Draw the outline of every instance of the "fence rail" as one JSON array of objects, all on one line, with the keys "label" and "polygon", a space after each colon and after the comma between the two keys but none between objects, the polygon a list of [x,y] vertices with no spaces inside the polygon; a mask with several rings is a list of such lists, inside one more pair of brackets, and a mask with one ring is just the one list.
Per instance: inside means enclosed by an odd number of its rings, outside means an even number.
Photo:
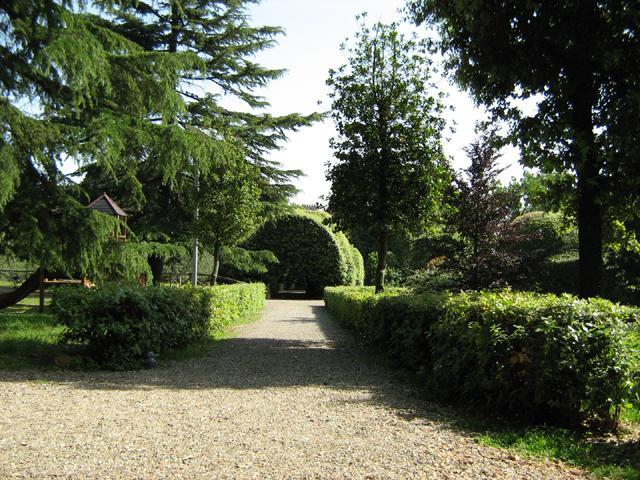
[{"label": "fence rail", "polygon": [[[0,269],[0,281],[5,281],[12,282],[14,286],[16,286],[22,283],[32,274],[34,270],[18,269]],[[171,284],[176,284],[180,285],[190,283],[192,282],[192,273],[167,272],[162,275],[162,282]],[[222,283],[247,283],[240,280],[218,275],[217,279]],[[206,284],[210,284],[210,274],[200,273],[202,274],[198,274],[198,283]]]},{"label": "fence rail", "polygon": [[0,280],[12,282],[15,287],[23,282],[32,274],[34,270],[14,269],[0,269]]},{"label": "fence rail", "polygon": [[[192,283],[193,273],[184,273],[170,272],[162,274],[161,281],[170,285],[175,285],[173,284],[182,285]],[[209,274],[202,274],[198,273],[198,284],[210,285],[211,275]],[[236,279],[218,275],[217,279],[219,283],[247,283]]]}]

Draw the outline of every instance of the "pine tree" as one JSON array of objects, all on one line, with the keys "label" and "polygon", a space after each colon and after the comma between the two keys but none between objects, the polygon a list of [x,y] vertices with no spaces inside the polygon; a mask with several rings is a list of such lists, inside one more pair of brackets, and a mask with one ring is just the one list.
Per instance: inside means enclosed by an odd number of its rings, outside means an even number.
[{"label": "pine tree", "polygon": [[[283,71],[264,68],[250,60],[253,55],[274,45],[276,36],[282,33],[280,27],[250,27],[246,8],[252,1],[173,0],[152,2],[122,2],[105,10],[113,19],[122,35],[142,45],[149,52],[189,55],[194,60],[191,66],[182,70],[174,87],[187,106],[170,121],[192,140],[186,144],[196,147],[187,149],[191,159],[190,165],[177,164],[168,183],[166,172],[154,170],[153,165],[164,165],[166,161],[158,161],[149,156],[149,161],[139,163],[135,175],[145,179],[138,185],[129,181],[130,192],[122,194],[138,203],[131,226],[147,240],[184,242],[192,228],[184,228],[188,222],[195,220],[193,213],[185,215],[185,201],[197,175],[207,176],[209,170],[232,169],[237,163],[234,157],[238,148],[242,149],[248,161],[259,168],[261,174],[254,185],[261,193],[261,209],[266,216],[276,213],[285,206],[288,198],[297,190],[290,182],[301,172],[283,170],[265,157],[267,153],[279,147],[289,133],[320,118],[317,114],[306,116],[293,114],[277,117],[260,112],[269,106],[268,102],[253,91],[282,76]],[[247,111],[234,111],[224,107],[221,101],[226,96],[238,98],[246,104]],[[151,259],[162,270],[162,259],[155,255]],[[122,172],[112,176],[114,189],[119,187],[115,179],[122,176]],[[104,179],[106,172],[96,172]]]},{"label": "pine tree", "polygon": [[[261,169],[263,198],[267,203],[281,203],[294,193],[296,189],[289,182],[301,172],[281,170],[277,164],[266,159],[266,153],[279,148],[288,133],[319,119],[317,113],[307,116],[292,114],[278,117],[256,111],[267,109],[269,105],[265,99],[255,93],[255,89],[281,77],[283,70],[265,68],[251,61],[252,56],[275,45],[276,37],[283,32],[279,27],[254,27],[250,25],[246,7],[256,0],[170,0],[153,2],[135,1],[123,2],[107,10],[115,19],[121,33],[141,45],[149,52],[176,52],[192,54],[197,59],[192,68],[182,71],[175,90],[186,100],[187,108],[177,116],[176,123],[186,129],[216,139],[228,138],[233,142],[241,142],[249,160]],[[224,158],[224,152],[210,152],[205,149],[200,151],[201,158],[196,160],[199,169],[204,170]],[[236,97],[243,101],[251,111],[236,111],[223,107],[220,101],[223,96]]]},{"label": "pine tree", "polygon": [[171,135],[170,126],[153,118],[171,118],[185,109],[184,101],[174,90],[178,73],[194,61],[185,54],[148,53],[138,44],[114,31],[110,22],[90,9],[76,7],[75,1],[25,0],[0,4],[0,60],[4,68],[0,74],[0,166],[2,173],[0,184],[0,228],[3,233],[2,250],[11,250],[21,258],[50,269],[87,272],[98,268],[113,227],[112,219],[83,208],[88,201],[62,167],[66,161],[86,165],[96,163],[113,170],[133,152],[162,148],[156,139]]}]

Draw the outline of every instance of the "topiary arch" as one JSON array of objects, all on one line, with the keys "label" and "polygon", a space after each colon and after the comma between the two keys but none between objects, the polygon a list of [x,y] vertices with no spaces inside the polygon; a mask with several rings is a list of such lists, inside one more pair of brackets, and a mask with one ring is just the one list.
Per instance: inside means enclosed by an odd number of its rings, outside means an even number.
[{"label": "topiary arch", "polygon": [[308,294],[315,295],[321,294],[325,286],[342,285],[362,285],[364,278],[364,266],[361,254],[355,247],[351,245],[344,234],[332,232],[316,219],[301,215],[287,215],[265,223],[247,243],[246,247],[252,250],[271,250],[280,262],[271,266],[265,279],[273,293],[283,288],[305,289]]}]

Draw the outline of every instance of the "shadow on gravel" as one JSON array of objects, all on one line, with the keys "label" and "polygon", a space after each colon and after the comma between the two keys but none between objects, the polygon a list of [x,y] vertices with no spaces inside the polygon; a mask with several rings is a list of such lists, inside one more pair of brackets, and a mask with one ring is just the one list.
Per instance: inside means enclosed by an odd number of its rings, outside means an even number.
[{"label": "shadow on gravel", "polygon": [[325,340],[317,341],[271,338],[233,338],[216,341],[213,349],[207,356],[173,363],[166,367],[150,370],[123,372],[83,372],[63,370],[51,372],[0,372],[0,383],[26,380],[62,383],[80,390],[137,390],[170,389],[198,390],[203,389],[258,389],[314,386],[339,390],[363,390],[363,402],[390,407],[395,411],[435,419],[435,410],[417,397],[410,386],[398,381],[399,373],[386,367],[380,359],[361,348],[351,335],[334,322],[319,301],[309,309],[311,313],[279,319],[274,322],[307,324],[316,323],[325,336]]},{"label": "shadow on gravel", "polygon": [[391,369],[384,358],[359,345],[355,338],[332,320],[324,307],[318,303],[310,307],[310,313],[274,320],[275,323],[309,324],[316,323],[325,336],[324,340],[317,341],[271,338],[234,338],[217,341],[212,351],[205,357],[175,363],[170,366],[153,370],[126,372],[83,372],[69,371],[14,373],[0,372],[0,383],[26,380],[64,383],[80,390],[144,390],[165,389],[199,390],[208,389],[259,389],[314,386],[339,390],[360,390],[364,394],[356,399],[343,400],[335,397],[329,401],[364,403],[389,408],[406,421],[437,422],[464,435],[489,439],[485,443],[519,450],[517,442],[544,442],[544,448],[549,450],[545,455],[596,471],[600,469],[616,478],[638,478],[624,473],[636,472],[640,462],[637,456],[638,446],[637,442],[603,443],[584,442],[572,434],[559,433],[552,431],[532,430],[530,426],[517,426],[503,420],[477,416],[459,409],[445,407],[426,401],[415,377],[400,370]]}]

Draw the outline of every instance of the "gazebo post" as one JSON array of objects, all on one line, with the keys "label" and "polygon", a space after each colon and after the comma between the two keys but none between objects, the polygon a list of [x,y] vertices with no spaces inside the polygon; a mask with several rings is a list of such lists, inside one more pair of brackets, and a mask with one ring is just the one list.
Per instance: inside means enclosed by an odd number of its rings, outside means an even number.
[{"label": "gazebo post", "polygon": [[44,268],[41,265],[39,275],[39,313],[44,313],[45,290]]}]

